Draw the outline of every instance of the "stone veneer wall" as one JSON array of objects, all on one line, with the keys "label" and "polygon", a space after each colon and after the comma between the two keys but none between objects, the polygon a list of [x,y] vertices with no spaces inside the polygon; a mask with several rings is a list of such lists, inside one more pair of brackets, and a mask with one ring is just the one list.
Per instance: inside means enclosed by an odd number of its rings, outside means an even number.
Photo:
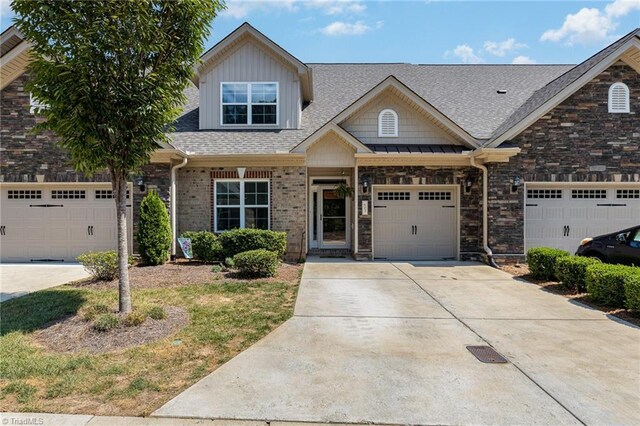
[{"label": "stone veneer wall", "polygon": [[[287,258],[293,260],[306,253],[306,168],[302,167],[262,167],[260,168],[247,168],[245,173],[246,179],[250,179],[250,175],[270,176],[271,212],[271,229],[277,231],[283,231],[287,233]],[[213,230],[213,183],[218,175],[227,178],[237,178],[236,168],[192,168],[188,167],[178,170],[177,208],[178,212],[178,229],[179,233],[191,230]]]},{"label": "stone veneer wall", "polygon": [[[520,147],[522,152],[507,163],[488,164],[489,174],[489,245],[497,255],[522,255],[524,251],[524,213],[525,195],[522,187],[516,194],[510,194],[510,181],[517,175],[527,182],[640,182],[640,79],[640,74],[625,64],[618,62],[599,75],[511,141],[508,145]],[[630,114],[608,114],[608,91],[611,84],[619,81],[624,82],[630,89]]]},{"label": "stone veneer wall", "polygon": [[[34,126],[43,120],[43,116],[36,116],[30,112],[30,93],[23,88],[28,79],[27,74],[23,74],[2,90],[0,102],[0,181],[9,182],[38,182],[38,176],[42,177],[42,182],[110,182],[109,172],[96,173],[90,176],[75,171],[68,152],[56,144],[57,140],[54,134],[48,131],[33,133]],[[168,206],[170,185],[169,164],[150,164],[143,167],[141,172],[145,177],[146,190],[155,189]],[[146,194],[134,185],[133,192],[133,220],[134,252],[136,248],[135,236],[139,214],[139,204]]]},{"label": "stone veneer wall", "polygon": [[[378,167],[370,166],[358,168],[359,196],[358,215],[358,236],[359,242],[358,257],[370,257],[372,252],[372,194],[371,185],[446,185],[454,184],[459,186],[460,196],[460,253],[462,259],[479,258],[482,251],[481,247],[482,241],[481,191],[482,183],[480,170],[470,167],[442,167],[432,168],[417,166],[390,166]],[[464,194],[461,183],[468,178],[472,179],[473,183],[470,194]],[[369,215],[362,216],[362,202],[365,200],[369,202]],[[366,194],[362,192],[362,183],[366,178],[371,186]]]}]

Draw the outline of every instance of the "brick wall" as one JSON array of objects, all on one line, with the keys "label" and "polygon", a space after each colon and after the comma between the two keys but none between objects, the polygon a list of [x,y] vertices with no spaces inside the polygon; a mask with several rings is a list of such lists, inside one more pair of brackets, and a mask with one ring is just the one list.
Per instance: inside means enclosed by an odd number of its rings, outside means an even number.
[{"label": "brick wall", "polygon": [[[463,259],[477,257],[481,249],[481,176],[478,169],[470,167],[444,167],[435,169],[416,166],[386,166],[384,167],[359,167],[358,171],[359,177],[358,234],[359,244],[358,251],[359,257],[366,257],[371,255],[372,249],[372,220],[371,213],[372,207],[371,200],[372,196],[371,185],[459,185],[469,177],[473,183],[470,194],[464,194],[460,185],[460,252]],[[369,201],[369,215],[362,216],[362,200]],[[362,183],[365,179],[369,181],[370,187],[366,195],[362,190]]]},{"label": "brick wall", "polygon": [[[272,168],[246,169],[245,178],[249,179],[253,177],[270,178],[271,204],[271,229],[277,231],[283,231],[287,233],[287,259],[297,259],[301,252],[305,255],[306,240],[305,236],[306,220],[306,167],[273,167]],[[228,179],[237,177],[236,168],[192,168],[187,167],[178,170],[177,208],[178,212],[178,229],[180,233],[190,230],[213,230],[213,182],[218,178]]]},{"label": "brick wall", "polygon": [[[524,192],[522,188],[515,194],[510,193],[510,180],[519,175],[525,182],[557,181],[562,182],[618,182],[640,181],[640,75],[630,67],[620,62],[610,67],[515,138],[509,143],[522,149],[521,153],[507,163],[489,164],[489,244],[496,254],[522,254],[524,250]],[[630,89],[630,114],[608,114],[608,91],[611,84],[618,81],[624,82]]]}]

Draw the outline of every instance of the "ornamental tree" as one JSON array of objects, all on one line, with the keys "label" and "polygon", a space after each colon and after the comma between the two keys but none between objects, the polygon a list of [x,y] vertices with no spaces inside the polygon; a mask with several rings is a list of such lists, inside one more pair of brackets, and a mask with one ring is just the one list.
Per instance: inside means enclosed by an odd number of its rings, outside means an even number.
[{"label": "ornamental tree", "polygon": [[148,162],[158,143],[167,139],[165,132],[178,115],[185,100],[183,91],[189,83],[195,65],[203,50],[212,20],[224,6],[221,0],[181,0],[171,1],[149,0],[89,1],[14,0],[11,5],[16,14],[15,25],[31,44],[30,82],[27,87],[39,102],[47,106],[39,112],[47,119],[40,127],[52,130],[60,139],[60,144],[69,151],[76,170],[89,175],[107,169],[111,177],[117,214],[119,274],[119,308],[122,313],[132,310],[128,271],[126,188],[130,175]]}]

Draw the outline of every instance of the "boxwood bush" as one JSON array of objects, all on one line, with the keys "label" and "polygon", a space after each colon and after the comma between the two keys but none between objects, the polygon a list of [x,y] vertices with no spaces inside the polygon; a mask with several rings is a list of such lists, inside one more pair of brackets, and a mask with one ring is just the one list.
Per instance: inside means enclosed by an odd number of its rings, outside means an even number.
[{"label": "boxwood bush", "polygon": [[108,281],[112,280],[118,275],[118,257],[116,251],[97,252],[91,251],[82,254],[76,259],[94,279]]},{"label": "boxwood bush", "polygon": [[148,265],[159,265],[163,264],[168,260],[172,239],[171,228],[167,209],[163,201],[155,191],[150,191],[148,195],[144,197],[140,205],[140,217],[136,239],[138,243],[138,248],[142,261]]},{"label": "boxwood bush", "polygon": [[271,277],[276,275],[280,264],[280,259],[278,253],[263,249],[259,249],[257,250],[251,250],[236,254],[233,258],[234,264],[240,275],[247,277]]},{"label": "boxwood bush", "polygon": [[204,262],[211,262],[218,261],[224,258],[222,254],[222,247],[218,239],[214,233],[206,231],[190,231],[182,234],[182,238],[189,238],[191,242],[193,254],[195,258]]},{"label": "boxwood bush", "polygon": [[219,235],[219,240],[222,246],[225,257],[232,257],[239,253],[242,253],[247,251],[263,249],[277,253],[278,256],[283,256],[286,251],[286,232],[277,232],[269,230],[249,229],[233,229],[235,230],[226,231]]},{"label": "boxwood bush", "polygon": [[555,280],[555,265],[558,258],[571,255],[567,251],[545,247],[538,247],[527,250],[527,262],[531,275],[535,278],[547,280]]},{"label": "boxwood bush", "polygon": [[555,275],[562,284],[565,287],[580,293],[586,291],[586,284],[585,280],[586,270],[588,266],[601,263],[599,259],[587,257],[575,256],[562,256],[556,259],[555,268]]},{"label": "boxwood bush", "polygon": [[[586,284],[587,290],[593,300],[608,306],[621,308],[625,306],[625,284],[631,288],[634,287],[633,281],[637,281],[639,273],[637,268],[622,265],[600,264],[596,264],[587,267],[586,272]],[[635,302],[632,297],[632,304]],[[631,282],[631,284],[626,283]]]},{"label": "boxwood bush", "polygon": [[625,279],[624,286],[625,287],[626,307],[631,310],[640,311],[640,268],[636,267],[635,272],[631,274]]}]

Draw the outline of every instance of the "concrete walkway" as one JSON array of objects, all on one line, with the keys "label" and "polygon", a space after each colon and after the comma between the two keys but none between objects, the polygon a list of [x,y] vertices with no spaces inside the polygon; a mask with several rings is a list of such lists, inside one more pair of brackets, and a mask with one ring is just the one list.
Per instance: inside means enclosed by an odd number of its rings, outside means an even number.
[{"label": "concrete walkway", "polygon": [[[424,424],[640,424],[640,330],[628,324],[609,320],[605,315],[543,291],[536,286],[512,279],[510,275],[483,265],[470,263],[369,263],[309,261],[305,267],[294,318],[156,411],[153,416],[216,419],[359,423]],[[511,362],[504,364],[483,364],[467,351],[466,345],[491,345]]]},{"label": "concrete walkway", "polygon": [[37,264],[28,263],[24,264],[0,264],[0,302],[25,295],[30,293],[88,277],[89,275],[81,265],[73,263]]}]

